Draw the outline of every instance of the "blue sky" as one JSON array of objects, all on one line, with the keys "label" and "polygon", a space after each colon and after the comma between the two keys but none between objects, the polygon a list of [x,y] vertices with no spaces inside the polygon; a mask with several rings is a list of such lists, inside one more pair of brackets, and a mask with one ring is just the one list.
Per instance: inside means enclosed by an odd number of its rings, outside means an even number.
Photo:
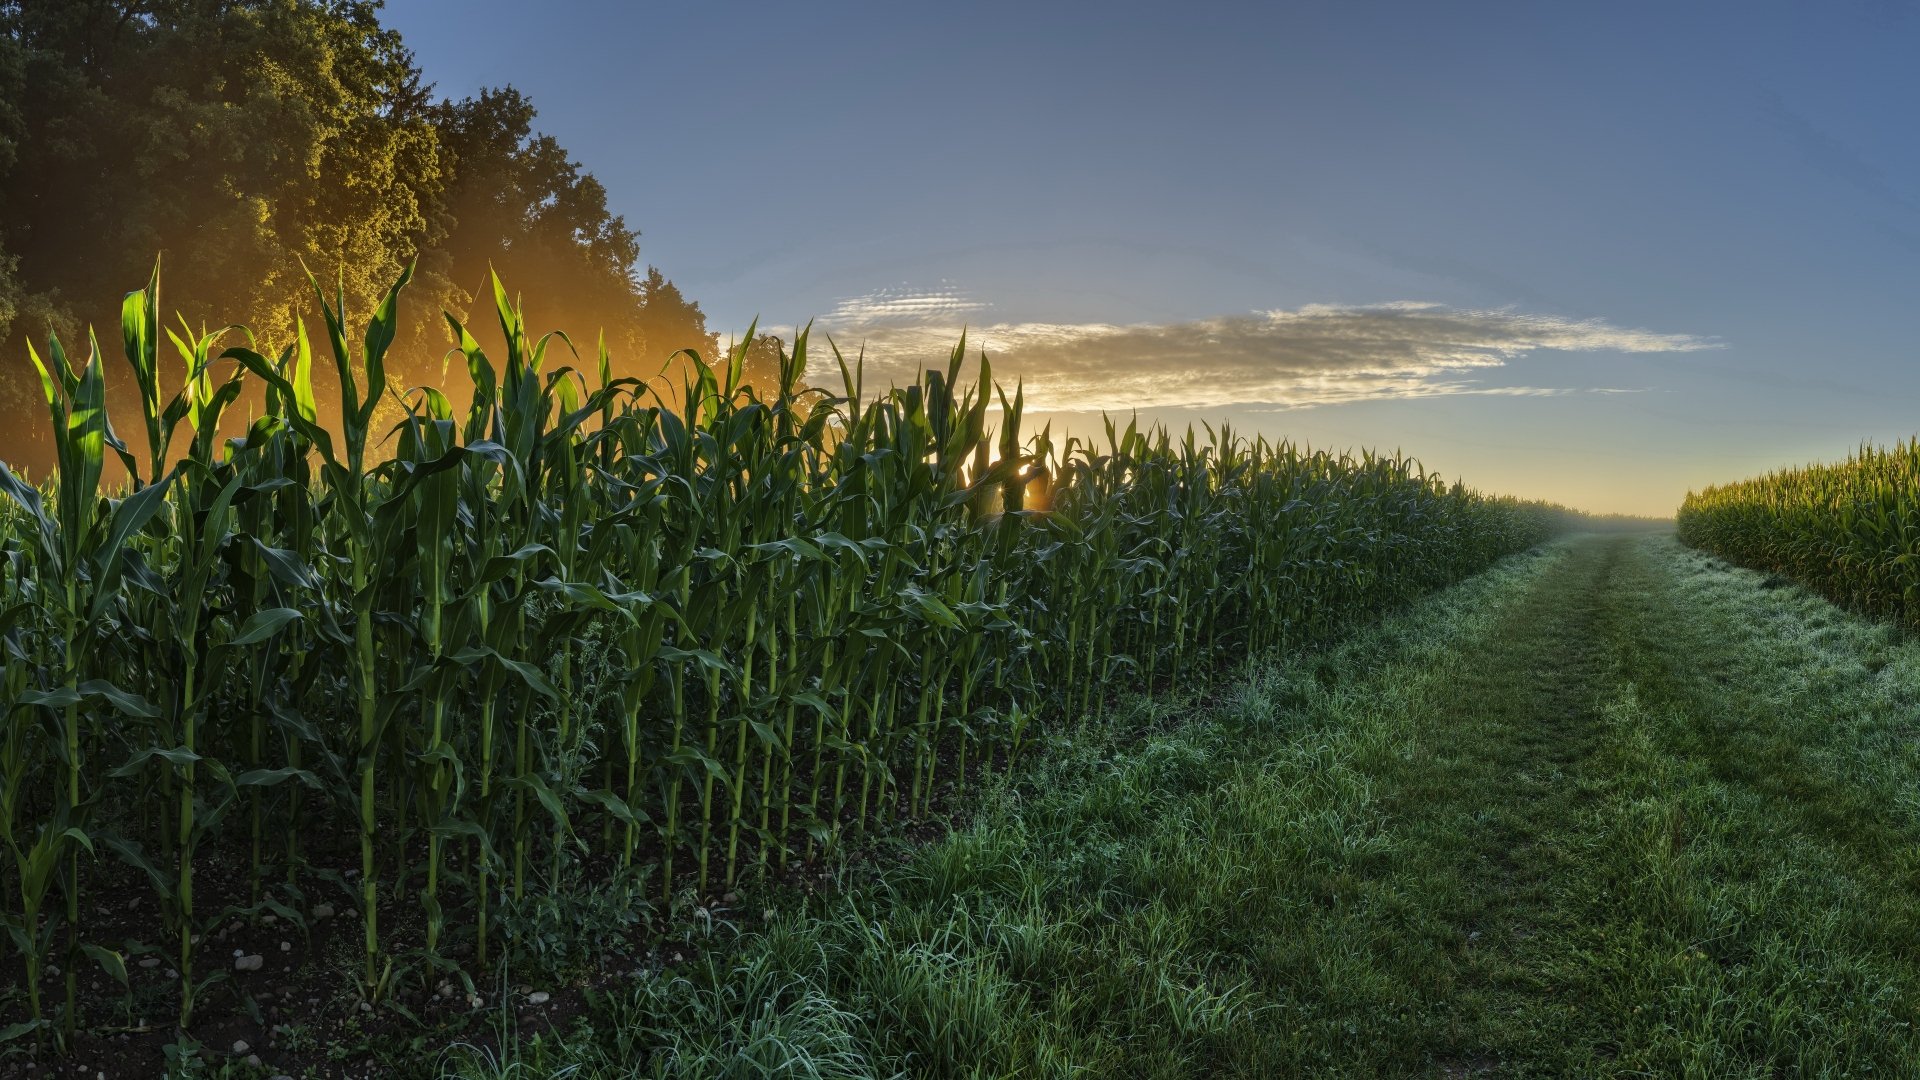
[{"label": "blue sky", "polygon": [[626,3],[391,0],[387,12],[443,95],[511,82],[532,95],[547,130],[608,186],[615,209],[642,231],[643,255],[698,300],[722,332],[817,319],[846,347],[864,343],[882,374],[937,360],[962,324],[1065,425],[1082,430],[1088,409],[1131,407],[1178,425],[1205,418],[1332,447],[1399,447],[1471,485],[1610,511],[1668,514],[1686,490],[1920,430],[1920,119],[1920,14],[1912,4],[1839,0],[1818,4],[1056,4]]}]

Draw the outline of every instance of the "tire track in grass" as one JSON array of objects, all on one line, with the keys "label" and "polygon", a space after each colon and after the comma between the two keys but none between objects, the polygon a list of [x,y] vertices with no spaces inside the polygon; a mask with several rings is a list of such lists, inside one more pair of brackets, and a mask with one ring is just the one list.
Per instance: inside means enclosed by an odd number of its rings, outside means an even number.
[{"label": "tire track in grass", "polygon": [[1618,602],[1627,613],[1618,647],[1631,692],[1617,719],[1616,755],[1621,762],[1620,827],[1589,861],[1617,882],[1615,922],[1633,935],[1637,949],[1600,952],[1596,960],[1625,1050],[1621,1065],[1642,1075],[1729,1076],[1920,1076],[1920,898],[1914,866],[1920,842],[1913,792],[1920,788],[1920,751],[1898,733],[1910,724],[1920,683],[1920,645],[1883,624],[1851,616],[1800,590],[1771,588],[1763,576],[1733,569],[1662,539],[1637,544]]},{"label": "tire track in grass", "polygon": [[[1382,776],[1409,850],[1473,859],[1464,894],[1433,893],[1434,915],[1471,928],[1430,1060],[1439,1075],[1717,1077],[1920,1075],[1920,906],[1914,886],[1920,753],[1886,751],[1920,683],[1920,646],[1889,643],[1886,629],[1680,551],[1668,537],[1578,540],[1565,561],[1504,610],[1492,631],[1460,648],[1457,693],[1434,695],[1418,729],[1436,764]],[[1403,868],[1411,886],[1441,871],[1418,857]]]},{"label": "tire track in grass", "polygon": [[1408,717],[1413,747],[1382,779],[1386,808],[1411,857],[1398,888],[1425,898],[1433,917],[1455,929],[1459,943],[1448,993],[1431,1003],[1436,1017],[1425,1058],[1440,1075],[1575,1075],[1605,1059],[1607,1034],[1592,1023],[1587,990],[1562,965],[1542,960],[1579,929],[1570,856],[1581,847],[1582,811],[1604,797],[1605,779],[1593,774],[1592,762],[1604,739],[1605,704],[1617,682],[1608,646],[1609,598],[1627,537],[1574,540],[1563,557],[1502,609],[1485,632],[1461,643],[1444,671],[1427,681],[1419,710]]}]

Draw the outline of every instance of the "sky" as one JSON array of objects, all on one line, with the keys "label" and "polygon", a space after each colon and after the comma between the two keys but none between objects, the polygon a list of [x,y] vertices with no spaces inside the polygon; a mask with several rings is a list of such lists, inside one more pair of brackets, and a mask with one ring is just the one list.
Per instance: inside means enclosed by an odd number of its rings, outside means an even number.
[{"label": "sky", "polygon": [[961,332],[1060,429],[1095,432],[1094,410],[1119,410],[1182,427],[1202,420],[1331,449],[1401,449],[1470,486],[1604,511],[1668,516],[1688,490],[1912,436],[1920,422],[1920,9],[1902,2],[1577,4],[1287,3],[629,3],[612,0],[390,0],[386,11],[441,94],[458,98],[508,82],[531,95],[549,132],[609,188],[611,206],[641,232],[642,251],[729,333],[805,324],[868,357],[870,386],[943,361]]}]

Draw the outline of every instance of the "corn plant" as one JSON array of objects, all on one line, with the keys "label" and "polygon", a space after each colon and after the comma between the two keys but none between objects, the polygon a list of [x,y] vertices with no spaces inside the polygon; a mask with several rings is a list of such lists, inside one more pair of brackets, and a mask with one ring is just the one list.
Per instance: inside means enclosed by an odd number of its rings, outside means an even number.
[{"label": "corn plant", "polygon": [[[67,1031],[78,1022],[73,959],[116,963],[79,919],[89,853],[116,858],[153,889],[179,952],[181,1027],[219,972],[196,971],[196,870],[214,848],[237,853],[249,869],[239,905],[210,918],[294,912],[312,890],[346,883],[361,919],[360,989],[371,1001],[430,971],[482,978],[515,954],[499,933],[501,907],[563,895],[584,872],[645,875],[662,908],[703,900],[903,818],[937,813],[1062,729],[1104,722],[1115,693],[1200,685],[1251,654],[1297,647],[1538,542],[1564,522],[1552,511],[1440,483],[1403,457],[1340,456],[1209,427],[1181,432],[1112,419],[1092,438],[1026,430],[1024,390],[1000,386],[964,343],[909,384],[871,389],[861,362],[799,334],[773,386],[743,385],[744,345],[712,360],[684,353],[655,377],[623,378],[603,346],[584,369],[563,334],[532,335],[520,303],[491,282],[505,352],[490,358],[459,318],[446,318],[465,386],[390,387],[386,373],[408,271],[383,296],[354,344],[345,295],[311,282],[341,398],[337,414],[317,402],[305,321],[273,352],[240,327],[171,333],[176,358],[162,362],[158,273],[122,305],[122,338],[143,413],[144,454],[126,449],[108,424],[99,358],[76,368],[55,341],[40,366],[60,460],[41,488],[0,467],[0,648],[6,655],[0,765],[6,927],[26,966],[29,1022],[48,1024],[40,990],[46,960],[65,958]],[[414,904],[426,931],[420,950],[403,949],[382,927],[381,904]],[[225,410],[251,385],[265,405],[237,437],[221,439]],[[101,498],[108,449],[126,470],[126,488]],[[356,866],[334,857],[332,839],[357,847]],[[399,421],[375,431],[383,403]]]},{"label": "corn plant", "polygon": [[1914,622],[1920,611],[1920,440],[1909,440],[1891,447],[1863,446],[1844,463],[1788,469],[1738,483],[1714,486],[1687,496],[1676,517],[1681,541],[1739,564],[1788,577],[1858,609]]}]

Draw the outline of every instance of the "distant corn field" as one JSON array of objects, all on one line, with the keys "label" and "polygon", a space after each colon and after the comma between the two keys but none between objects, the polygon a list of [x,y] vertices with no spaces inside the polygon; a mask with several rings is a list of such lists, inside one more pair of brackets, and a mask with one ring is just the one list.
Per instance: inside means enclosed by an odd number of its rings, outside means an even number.
[{"label": "distant corn field", "polygon": [[[0,908],[25,967],[31,1025],[49,1025],[48,964],[63,968],[65,1027],[76,1024],[76,970],[91,960],[124,980],[127,956],[88,934],[89,883],[130,873],[154,899],[153,933],[179,972],[181,1025],[225,959],[197,956],[196,933],[237,916],[299,920],[317,899],[354,901],[364,933],[363,993],[377,999],[403,977],[480,976],[513,950],[496,925],[501,908],[586,873],[643,874],[662,903],[708,897],[750,874],[778,873],[888,819],[921,814],[1066,725],[1099,721],[1113,690],[1202,683],[1220,663],[1321,638],[1332,628],[1467,575],[1543,539],[1558,520],[1545,509],[1442,484],[1405,458],[1335,456],[1208,429],[1204,438],[1107,423],[1104,444],[1022,431],[1022,393],[962,378],[964,343],[916,383],[871,394],[838,352],[839,392],[801,388],[810,343],[801,333],[772,388],[740,385],[744,348],[673,391],[556,363],[558,336],[530,337],[520,307],[493,283],[506,355],[492,358],[449,316],[474,392],[463,417],[437,389],[409,390],[397,428],[372,432],[403,275],[353,344],[343,298],[316,288],[343,397],[338,423],[322,425],[306,328],[277,356],[262,355],[244,332],[166,334],[186,379],[174,394],[163,389],[157,278],[124,302],[122,343],[144,405],[136,427],[109,426],[99,348],[78,364],[55,342],[36,355],[56,434],[59,472],[38,488],[0,466],[0,644],[6,649],[0,824],[13,858],[0,871]],[[216,433],[245,380],[264,386],[266,411],[233,440]],[[216,852],[245,879],[220,880],[221,909],[196,900],[197,878]],[[133,479],[111,497],[100,490],[110,452]]]},{"label": "distant corn field", "polygon": [[1844,463],[1789,469],[1688,495],[1677,516],[1680,540],[1732,562],[1792,578],[1843,604],[1912,622],[1920,618],[1920,439],[1886,447],[1863,446]]}]

